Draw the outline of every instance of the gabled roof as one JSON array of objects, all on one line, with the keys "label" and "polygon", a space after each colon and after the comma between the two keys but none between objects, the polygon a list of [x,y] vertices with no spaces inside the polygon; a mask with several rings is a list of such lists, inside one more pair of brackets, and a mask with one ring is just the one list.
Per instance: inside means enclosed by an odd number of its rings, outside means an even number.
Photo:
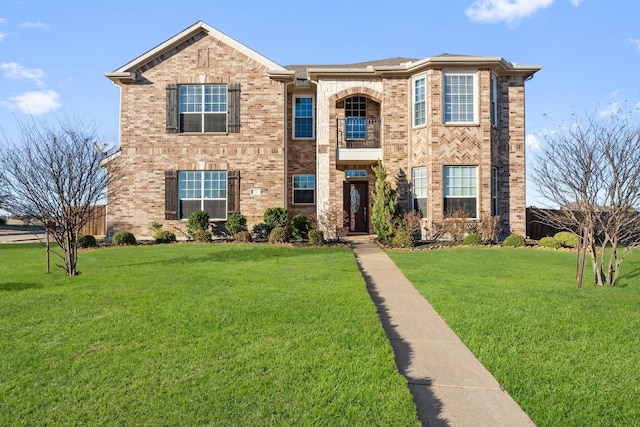
[{"label": "gabled roof", "polygon": [[289,74],[289,72],[281,66],[230,37],[200,20],[199,21],[152,49],[110,73],[105,73],[105,76],[115,82],[124,81],[134,82],[136,71],[165,54],[169,53],[177,47],[202,33],[209,35],[221,41],[247,56],[262,64],[275,74]]}]

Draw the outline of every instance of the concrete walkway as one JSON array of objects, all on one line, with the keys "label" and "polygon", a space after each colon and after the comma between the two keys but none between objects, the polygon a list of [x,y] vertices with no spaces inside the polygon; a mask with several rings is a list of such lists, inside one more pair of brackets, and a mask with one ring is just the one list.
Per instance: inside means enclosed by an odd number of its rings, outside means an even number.
[{"label": "concrete walkway", "polygon": [[399,372],[406,377],[417,408],[417,415],[423,426],[435,427],[442,426],[534,426],[533,422],[476,358],[388,257],[372,240],[370,236],[348,236],[353,252],[367,284],[368,291],[377,307],[384,329],[393,348]]}]

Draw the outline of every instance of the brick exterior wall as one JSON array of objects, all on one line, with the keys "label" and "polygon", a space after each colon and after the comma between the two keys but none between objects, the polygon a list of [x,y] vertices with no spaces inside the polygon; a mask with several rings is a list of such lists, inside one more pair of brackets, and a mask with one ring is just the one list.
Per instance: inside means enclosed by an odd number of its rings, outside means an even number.
[{"label": "brick exterior wall", "polygon": [[[318,75],[313,83],[299,84],[293,79],[274,78],[266,65],[205,32],[201,33],[138,68],[136,83],[119,83],[121,92],[121,155],[113,161],[123,164],[128,172],[116,191],[109,191],[107,212],[108,236],[119,230],[128,230],[141,237],[148,236],[150,223],[157,222],[172,231],[186,230],[186,220],[165,220],[165,171],[202,170],[240,171],[240,212],[246,216],[250,227],[261,222],[264,211],[271,207],[286,207],[291,218],[297,214],[316,216],[331,207],[343,207],[343,182],[348,181],[368,182],[368,209],[371,213],[375,178],[371,168],[376,160],[341,161],[337,157],[337,136],[336,119],[343,119],[345,100],[353,95],[367,97],[367,117],[380,119],[381,160],[406,212],[412,208],[411,177],[413,167],[427,167],[427,226],[445,221],[443,181],[443,167],[460,165],[478,166],[478,218],[492,213],[492,169],[497,168],[499,212],[504,233],[526,234],[525,182],[524,77],[522,73],[496,73],[496,68],[472,66],[452,70],[476,73],[477,124],[445,124],[443,118],[443,76],[447,69],[427,66],[412,72],[396,71],[364,76],[367,73]],[[205,84],[209,83],[239,83],[241,87],[240,133],[166,133],[166,84]],[[315,100],[315,139],[293,139],[293,102],[296,95],[313,96]],[[426,77],[426,124],[412,127],[412,78],[420,74]],[[297,174],[314,174],[316,178],[315,204],[293,204],[293,177]],[[491,74],[498,77],[498,126],[491,125]],[[368,177],[347,179],[344,172],[350,169],[367,169]]]},{"label": "brick exterior wall", "polygon": [[[240,170],[240,210],[251,223],[261,222],[264,211],[270,207],[285,207],[285,150],[284,135],[285,85],[270,79],[264,66],[212,37],[204,37],[139,73],[139,82],[121,85],[121,156],[115,161],[123,163],[127,170],[126,178],[121,182],[117,192],[108,193],[108,231],[110,235],[119,230],[128,230],[139,236],[148,236],[151,222],[163,223],[165,229],[176,231],[180,238],[180,230],[186,230],[186,220],[165,220],[164,174],[166,170]],[[225,83],[241,83],[241,133],[218,134],[166,133],[166,85],[172,83],[178,84]]]}]

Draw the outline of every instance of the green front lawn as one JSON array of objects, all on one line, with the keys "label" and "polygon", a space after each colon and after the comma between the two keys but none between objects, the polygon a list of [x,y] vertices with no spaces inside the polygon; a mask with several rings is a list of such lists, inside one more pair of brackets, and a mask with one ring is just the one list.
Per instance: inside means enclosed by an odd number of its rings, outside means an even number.
[{"label": "green front lawn", "polygon": [[580,291],[576,291],[575,278],[576,254],[569,252],[516,248],[454,248],[434,251],[414,252],[388,251],[389,255],[472,351],[539,426],[640,426],[640,252],[635,251],[625,260],[617,288],[597,288],[588,284]]},{"label": "green front lawn", "polygon": [[345,248],[292,248],[267,245],[183,244],[109,248],[85,251],[80,253],[79,276],[68,278],[60,268],[45,275],[45,251],[37,245],[4,245],[0,246],[0,425],[256,425],[417,425],[414,406],[404,378],[397,373],[393,354],[351,252]]}]

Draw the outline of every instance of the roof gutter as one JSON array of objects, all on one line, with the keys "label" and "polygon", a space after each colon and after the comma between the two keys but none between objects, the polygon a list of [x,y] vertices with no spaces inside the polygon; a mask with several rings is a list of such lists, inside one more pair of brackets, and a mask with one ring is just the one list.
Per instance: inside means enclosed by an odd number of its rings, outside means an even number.
[{"label": "roof gutter", "polygon": [[125,71],[123,72],[118,72],[104,73],[105,76],[111,80],[116,84],[125,83],[132,83],[136,81],[136,71]]}]

